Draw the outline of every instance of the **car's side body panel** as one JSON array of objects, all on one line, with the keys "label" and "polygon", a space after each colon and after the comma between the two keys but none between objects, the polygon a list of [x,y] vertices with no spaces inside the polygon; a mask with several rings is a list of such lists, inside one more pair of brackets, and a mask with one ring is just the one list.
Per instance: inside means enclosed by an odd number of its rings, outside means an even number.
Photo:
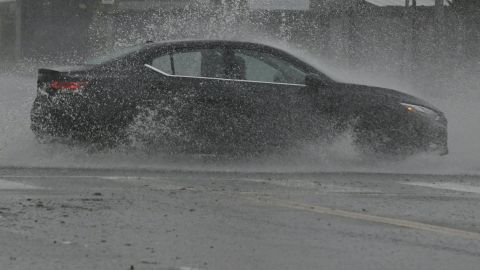
[{"label": "car's side body panel", "polygon": [[[433,145],[440,145],[440,152],[446,153],[446,118],[439,110],[420,99],[392,90],[336,82],[312,67],[286,52],[264,45],[245,42],[221,41],[180,41],[148,45],[122,57],[99,65],[48,69],[39,69],[38,95],[32,110],[32,128],[38,136],[49,135],[92,141],[100,141],[120,134],[143,109],[161,110],[157,120],[174,118],[178,126],[173,128],[184,139],[164,142],[169,145],[190,151],[210,152],[252,151],[258,150],[267,145],[276,147],[292,145],[299,141],[323,139],[328,139],[348,130],[361,134],[360,128],[392,137],[401,144],[424,151],[430,151]],[[245,65],[245,61],[234,55],[239,51],[252,52],[268,55],[279,61],[287,62],[305,74],[316,74],[325,82],[320,85],[314,86],[299,82],[285,82],[254,80],[242,77],[236,78],[229,73],[238,64]],[[194,52],[201,56],[207,50],[216,50],[219,63],[225,65],[225,75],[209,77],[213,65],[202,66],[200,74],[175,74],[173,60],[176,54]],[[439,119],[434,120],[408,113],[400,105],[401,101],[427,107],[437,112]],[[56,81],[87,81],[81,91],[63,93],[50,88],[50,83]],[[170,56],[172,65],[168,72],[155,66],[153,62],[161,56]]]}]

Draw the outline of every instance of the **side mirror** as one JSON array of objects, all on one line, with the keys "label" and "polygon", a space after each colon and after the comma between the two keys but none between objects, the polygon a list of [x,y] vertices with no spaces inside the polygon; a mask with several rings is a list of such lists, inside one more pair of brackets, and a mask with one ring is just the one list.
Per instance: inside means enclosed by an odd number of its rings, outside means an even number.
[{"label": "side mirror", "polygon": [[321,76],[317,74],[308,74],[305,78],[305,83],[307,86],[316,87],[327,86],[328,84],[328,82]]}]

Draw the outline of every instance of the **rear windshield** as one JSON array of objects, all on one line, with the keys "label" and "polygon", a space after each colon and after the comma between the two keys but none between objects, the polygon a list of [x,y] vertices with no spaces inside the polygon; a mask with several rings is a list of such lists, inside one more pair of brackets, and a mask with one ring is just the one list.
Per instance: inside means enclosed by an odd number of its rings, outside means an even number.
[{"label": "rear windshield", "polygon": [[97,65],[105,63],[122,57],[127,55],[131,53],[137,52],[145,46],[143,45],[137,45],[135,46],[127,47],[123,47],[115,49],[111,52],[105,55],[95,57],[90,59],[85,62],[85,64],[90,65]]}]

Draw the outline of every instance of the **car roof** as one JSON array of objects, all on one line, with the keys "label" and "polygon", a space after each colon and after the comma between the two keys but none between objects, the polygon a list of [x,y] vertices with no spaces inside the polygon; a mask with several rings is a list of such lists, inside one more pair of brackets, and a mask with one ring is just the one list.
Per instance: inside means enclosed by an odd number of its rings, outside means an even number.
[{"label": "car roof", "polygon": [[285,51],[277,47],[261,43],[248,41],[229,40],[223,39],[186,39],[184,40],[170,40],[155,42],[150,42],[146,44],[146,47],[161,47],[180,46],[184,47],[195,46],[206,46],[211,45],[216,46],[214,45],[223,46],[221,45],[229,46],[236,45],[234,46],[247,47],[266,48],[279,50],[285,52]]}]

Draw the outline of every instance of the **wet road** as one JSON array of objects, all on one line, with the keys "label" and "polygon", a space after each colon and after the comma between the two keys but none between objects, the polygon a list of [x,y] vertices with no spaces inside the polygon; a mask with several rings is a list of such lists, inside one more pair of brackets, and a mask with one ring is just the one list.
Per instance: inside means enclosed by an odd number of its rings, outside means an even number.
[{"label": "wet road", "polygon": [[0,269],[170,269],[278,269],[477,269],[480,264],[480,183],[477,176],[443,176],[340,173],[312,173],[296,174],[203,172],[185,171],[55,169],[2,168],[0,174]]}]

